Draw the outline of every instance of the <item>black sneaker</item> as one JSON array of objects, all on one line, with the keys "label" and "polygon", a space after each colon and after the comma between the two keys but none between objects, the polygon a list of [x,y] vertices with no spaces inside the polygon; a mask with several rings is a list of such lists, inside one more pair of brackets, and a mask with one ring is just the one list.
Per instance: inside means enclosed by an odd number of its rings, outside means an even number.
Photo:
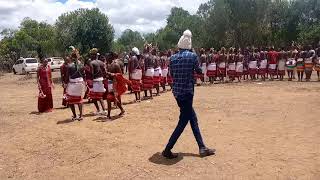
[{"label": "black sneaker", "polygon": [[203,157],[214,155],[216,150],[214,149],[205,148],[201,148],[199,151],[200,156]]},{"label": "black sneaker", "polygon": [[165,149],[162,153],[162,156],[168,159],[173,159],[178,157],[178,154],[174,153],[170,152],[172,151],[167,151]]}]

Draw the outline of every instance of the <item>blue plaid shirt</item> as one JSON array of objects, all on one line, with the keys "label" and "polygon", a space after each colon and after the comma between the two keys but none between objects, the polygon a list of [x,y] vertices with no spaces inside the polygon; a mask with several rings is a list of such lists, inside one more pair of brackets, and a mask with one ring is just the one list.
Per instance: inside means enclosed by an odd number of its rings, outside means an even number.
[{"label": "blue plaid shirt", "polygon": [[171,57],[170,66],[170,70],[173,80],[173,93],[175,97],[182,96],[188,94],[194,94],[194,82],[195,84],[194,75],[194,71],[201,75],[202,71],[198,64],[198,58],[196,54],[187,50],[180,50],[179,52]]}]

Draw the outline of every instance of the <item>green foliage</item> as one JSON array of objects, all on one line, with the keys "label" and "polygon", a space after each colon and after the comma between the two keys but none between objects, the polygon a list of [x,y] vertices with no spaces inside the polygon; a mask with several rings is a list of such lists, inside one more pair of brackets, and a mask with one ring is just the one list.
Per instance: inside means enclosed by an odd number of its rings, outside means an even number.
[{"label": "green foliage", "polygon": [[58,50],[63,51],[72,45],[80,49],[80,53],[84,54],[88,53],[90,49],[94,47],[98,47],[101,53],[105,53],[111,50],[113,40],[114,36],[114,31],[113,27],[109,23],[108,17],[104,14],[100,12],[98,8],[88,10],[90,9],[79,9],[75,11],[66,13],[61,15],[58,19],[56,23],[57,41],[59,45],[60,49]]},{"label": "green foliage", "polygon": [[123,46],[126,51],[128,51],[134,47],[141,48],[143,47],[144,41],[143,37],[141,35],[138,31],[133,31],[129,29],[128,29],[124,31],[121,36],[117,41],[122,46]]}]

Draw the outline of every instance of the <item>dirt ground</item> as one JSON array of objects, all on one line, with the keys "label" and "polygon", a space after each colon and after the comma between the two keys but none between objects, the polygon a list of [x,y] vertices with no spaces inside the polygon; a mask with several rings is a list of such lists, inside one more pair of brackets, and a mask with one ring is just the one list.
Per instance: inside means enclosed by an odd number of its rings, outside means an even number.
[{"label": "dirt ground", "polygon": [[[18,75],[6,74],[0,78],[0,90],[1,94],[0,109],[0,179],[184,179],[267,179],[298,179],[315,180],[320,179],[320,82],[301,83],[295,82],[248,82],[197,87],[194,102],[194,106],[198,115],[200,126],[206,145],[217,150],[216,155],[204,158],[199,158],[197,146],[189,125],[173,150],[181,153],[177,160],[167,160],[159,156],[177,123],[179,112],[171,92],[165,93],[151,101],[146,101],[136,104],[132,103],[134,95],[124,95],[124,101],[127,114],[123,117],[109,121],[102,117],[89,116],[94,110],[93,104],[86,104],[84,111],[86,116],[83,122],[70,122],[71,112],[67,109],[61,108],[62,88],[58,83],[54,91],[54,111],[50,113],[37,115],[37,90],[34,78],[30,79]],[[112,115],[118,114],[120,110],[116,109]]]}]

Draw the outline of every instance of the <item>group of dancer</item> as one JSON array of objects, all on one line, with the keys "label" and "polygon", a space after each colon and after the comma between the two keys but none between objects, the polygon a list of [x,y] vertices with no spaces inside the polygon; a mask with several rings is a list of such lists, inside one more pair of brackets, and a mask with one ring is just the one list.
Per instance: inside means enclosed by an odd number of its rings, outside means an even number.
[{"label": "group of dancer", "polygon": [[[64,91],[63,101],[63,105],[71,108],[73,120],[83,120],[83,99],[86,99],[95,105],[97,111],[94,115],[106,115],[109,119],[113,102],[120,110],[120,116],[125,113],[121,101],[121,96],[129,89],[130,92],[135,94],[135,101],[139,102],[143,99],[152,99],[154,95],[159,96],[161,92],[167,91],[167,86],[172,87],[173,81],[170,70],[170,58],[177,50],[159,51],[156,47],[151,44],[145,44],[142,54],[138,48],[134,47],[129,55],[125,56],[128,61],[128,80],[124,77],[125,67],[123,60],[119,59],[117,54],[111,53],[105,56],[99,55],[98,49],[94,48],[90,51],[90,58],[83,60],[78,51],[73,46],[69,56],[65,58],[65,62],[61,67],[61,78]],[[310,81],[313,70],[317,72],[318,79],[320,82],[320,47],[313,50],[310,46],[304,49],[294,48],[287,51],[283,49],[276,51],[272,47],[268,49],[248,48],[241,49],[229,48],[230,49],[222,48],[218,51],[212,48],[207,50],[201,49],[198,52],[198,65],[202,70],[202,74],[194,73],[195,85],[197,81],[213,83],[220,82],[229,82],[245,80],[255,80],[260,79],[264,82],[268,77],[271,81],[278,77],[282,82],[287,70],[288,80],[291,81],[297,77],[298,81],[303,81],[304,75],[306,81]],[[48,112],[53,109],[52,94],[53,83],[51,77],[51,72],[46,59],[42,59],[42,63],[38,70],[38,83],[39,91],[38,106],[39,112]],[[78,105],[79,111],[79,115],[77,115],[75,105]],[[145,95],[141,98],[141,91]],[[103,101],[107,101],[107,108]]]},{"label": "group of dancer", "polygon": [[[72,51],[69,56],[65,58],[65,63],[60,67],[63,92],[63,96],[62,105],[70,108],[72,112],[72,120],[83,120],[83,99],[86,98],[95,105],[97,111],[94,115],[105,115],[109,118],[111,118],[111,107],[113,102],[120,110],[119,116],[122,116],[125,112],[122,106],[121,97],[127,90],[127,85],[131,85],[131,82],[125,78],[122,73],[122,69],[120,63],[117,62],[117,57],[112,54],[105,56],[98,56],[98,49],[94,48],[90,51],[90,58],[84,61],[79,54],[78,50],[71,45]],[[45,58],[41,60],[41,64],[38,70],[38,85],[39,89],[38,108],[39,112],[51,112],[53,107],[52,98],[52,94],[53,82],[51,76],[51,71],[46,59]],[[79,110],[79,115],[77,115],[75,105],[77,105]],[[108,106],[106,109],[104,101],[107,101]]]},{"label": "group of dancer", "polygon": [[318,81],[320,81],[320,47],[314,50],[310,47],[303,49],[292,48],[291,50],[286,50],[282,49],[277,51],[272,47],[268,49],[266,48],[261,49],[257,48],[251,48],[239,49],[231,48],[227,51],[224,47],[218,51],[211,49],[207,51],[200,49],[199,56],[199,65],[202,70],[203,74],[199,75],[195,74],[195,80],[200,79],[203,83],[207,79],[210,83],[214,83],[216,81],[225,82],[225,80],[233,82],[236,78],[239,82],[242,80],[255,80],[260,79],[264,82],[268,77],[271,81],[278,77],[281,82],[283,80],[287,70],[288,81],[295,79],[296,72],[298,76],[298,81],[302,81],[305,73],[305,80],[310,81],[313,70],[317,71]]}]

